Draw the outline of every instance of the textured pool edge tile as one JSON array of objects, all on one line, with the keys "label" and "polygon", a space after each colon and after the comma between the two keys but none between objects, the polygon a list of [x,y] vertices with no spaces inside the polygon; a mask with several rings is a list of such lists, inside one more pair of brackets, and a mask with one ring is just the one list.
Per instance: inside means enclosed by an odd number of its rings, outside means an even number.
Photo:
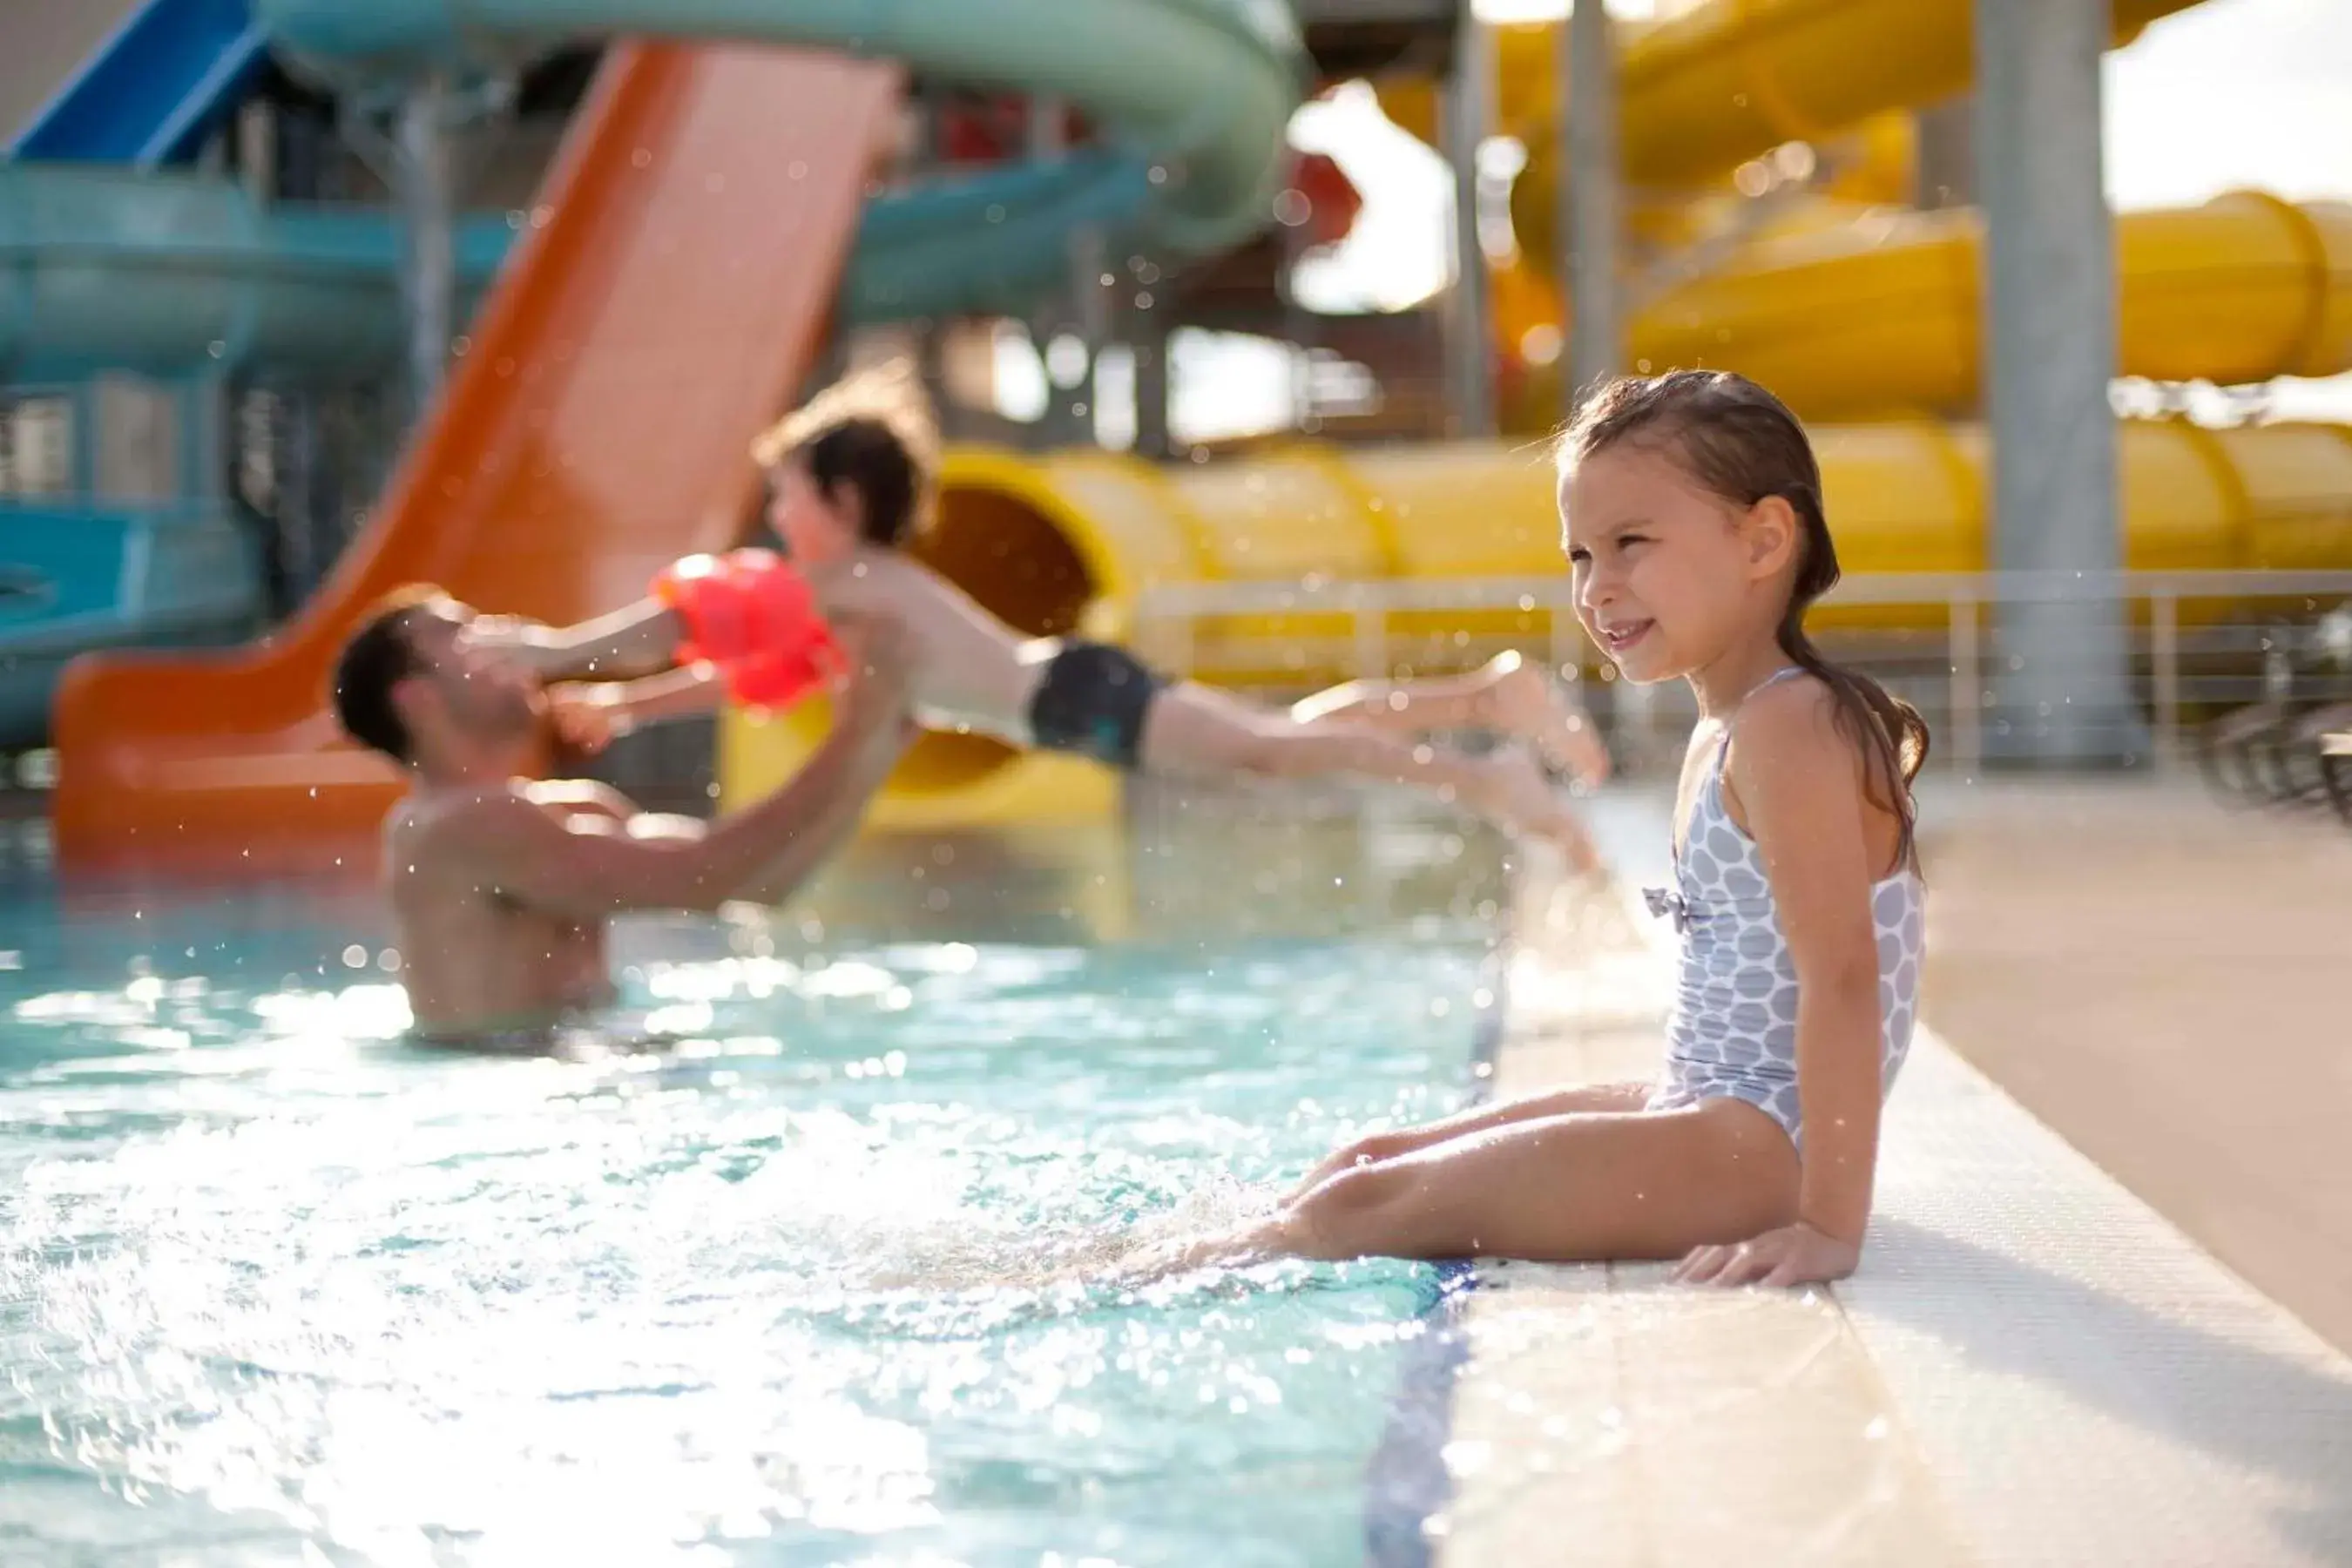
[{"label": "textured pool edge tile", "polygon": [[[1444,1455],[1454,1494],[1431,1531],[1438,1563],[1559,1562],[1639,1565],[1710,1563],[2161,1564],[2352,1563],[2352,1363],[2225,1269],[1923,1030],[1889,1110],[1876,1219],[1863,1272],[1833,1292],[1706,1294],[1664,1288],[1658,1268],[1487,1267],[1462,1308],[1466,1351]],[[1522,879],[1513,1007],[1493,1086],[1505,1096],[1558,1081],[1644,1075],[1654,1065],[1666,984],[1664,945],[1642,927],[1633,889],[1663,870],[1664,805],[1653,797],[1595,815],[1617,880],[1601,896],[1537,874]]]},{"label": "textured pool edge tile", "polygon": [[1928,1461],[1952,1516],[1964,1521],[1983,1562],[2002,1564],[2352,1564],[2352,1361],[2216,1260],[1931,1036],[1889,1109],[1878,1214],[1864,1269],[1837,1290]]}]

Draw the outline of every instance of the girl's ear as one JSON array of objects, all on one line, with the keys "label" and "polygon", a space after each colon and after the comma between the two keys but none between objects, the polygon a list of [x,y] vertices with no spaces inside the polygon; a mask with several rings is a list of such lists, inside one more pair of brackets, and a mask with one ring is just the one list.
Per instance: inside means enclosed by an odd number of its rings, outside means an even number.
[{"label": "girl's ear", "polygon": [[1751,505],[1740,529],[1752,577],[1761,581],[1777,575],[1789,564],[1797,549],[1802,526],[1791,504],[1783,497],[1771,494]]}]

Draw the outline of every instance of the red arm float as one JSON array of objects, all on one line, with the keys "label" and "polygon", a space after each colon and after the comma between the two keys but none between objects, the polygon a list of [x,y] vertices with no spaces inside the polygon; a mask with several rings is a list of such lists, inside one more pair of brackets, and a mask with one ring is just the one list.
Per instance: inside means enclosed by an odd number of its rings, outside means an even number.
[{"label": "red arm float", "polygon": [[746,706],[768,710],[786,710],[841,673],[845,664],[807,584],[773,551],[746,547],[721,556],[690,556],[664,570],[652,583],[653,596],[684,621],[687,634],[678,649],[681,662],[709,662],[722,670],[730,696]]}]

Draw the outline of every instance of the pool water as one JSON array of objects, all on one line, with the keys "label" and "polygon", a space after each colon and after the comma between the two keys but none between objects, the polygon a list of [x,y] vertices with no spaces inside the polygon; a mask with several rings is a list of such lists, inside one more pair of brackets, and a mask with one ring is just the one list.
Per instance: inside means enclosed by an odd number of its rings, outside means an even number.
[{"label": "pool water", "polygon": [[1282,889],[1214,931],[1130,922],[1116,936],[1007,918],[1019,940],[987,935],[985,888],[961,887],[964,939],[812,919],[785,931],[656,923],[624,935],[628,1004],[685,1041],[668,1052],[523,1059],[437,1054],[402,1043],[405,1015],[373,901],[348,892],[280,889],[64,898],[36,878],[0,900],[0,1552],[6,1563],[1357,1563],[1365,1555],[1369,1471],[1433,1294],[1434,1271],[1407,1264],[1270,1265],[1131,1288],[1105,1283],[1099,1261],[1127,1244],[1233,1219],[1354,1131],[1454,1109],[1467,1091],[1494,904],[1376,897],[1299,897],[1331,858],[1276,860]]}]

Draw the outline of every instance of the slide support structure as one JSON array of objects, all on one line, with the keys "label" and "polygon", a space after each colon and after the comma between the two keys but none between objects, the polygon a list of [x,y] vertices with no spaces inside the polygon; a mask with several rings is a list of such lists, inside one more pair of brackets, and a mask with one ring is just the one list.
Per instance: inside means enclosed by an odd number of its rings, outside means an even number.
[{"label": "slide support structure", "polygon": [[1558,36],[1565,57],[1559,62],[1558,79],[1570,85],[1559,166],[1559,209],[1569,219],[1569,244],[1565,247],[1561,297],[1571,302],[1571,329],[1562,362],[1569,380],[1560,404],[1563,411],[1573,409],[1579,390],[1619,371],[1623,364],[1622,216],[1618,128],[1616,37],[1605,6],[1597,0],[1579,0]]},{"label": "slide support structure", "polygon": [[392,150],[392,178],[402,229],[400,285],[405,319],[409,388],[415,408],[425,409],[439,390],[455,330],[457,290],[455,240],[455,196],[451,142],[452,103],[446,78],[434,71],[410,84],[398,109]]},{"label": "slide support structure", "polygon": [[1479,148],[1493,126],[1494,58],[1491,29],[1477,18],[1473,6],[1461,7],[1453,72],[1444,89],[1444,151],[1452,172],[1454,198],[1454,275],[1448,337],[1449,396],[1456,421],[1454,434],[1471,438],[1491,435],[1495,429],[1492,327],[1490,319],[1488,267],[1479,232]]},{"label": "slide support structure", "polygon": [[[2100,70],[2110,36],[2108,0],[1976,0],[1979,87],[1978,109],[1979,171],[1987,217],[1990,422],[1993,439],[1993,563],[1999,572],[2082,574],[2098,584],[2123,564],[2116,426],[2107,391],[2117,363],[2117,295],[2113,221],[2104,198]],[[2072,768],[2145,762],[2150,741],[2132,702],[2125,607],[2101,588],[2063,600],[2002,603],[1993,613],[1996,650],[1986,761],[1996,765]]]}]

